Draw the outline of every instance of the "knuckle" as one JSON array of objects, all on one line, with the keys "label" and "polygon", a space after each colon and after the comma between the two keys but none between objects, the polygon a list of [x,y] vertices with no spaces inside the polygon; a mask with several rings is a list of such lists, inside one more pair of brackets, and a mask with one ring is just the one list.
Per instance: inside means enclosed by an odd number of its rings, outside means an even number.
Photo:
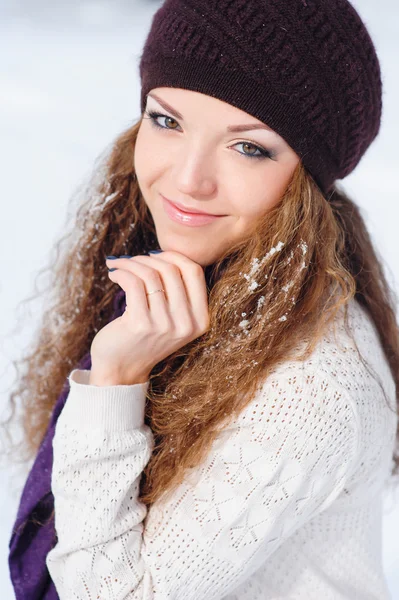
[{"label": "knuckle", "polygon": [[198,277],[203,278],[204,276],[204,272],[202,266],[197,263],[192,262],[192,267],[191,267],[194,274],[195,275]]},{"label": "knuckle", "polygon": [[177,277],[178,276],[180,276],[181,272],[178,266],[174,264],[168,264],[168,268],[172,274],[173,275]]},{"label": "knuckle", "polygon": [[160,335],[165,335],[170,333],[172,326],[170,319],[166,317],[167,318],[164,318],[158,326],[159,332],[162,334]]},{"label": "knuckle", "polygon": [[194,334],[195,330],[191,320],[187,319],[179,319],[179,321],[175,327],[175,333],[179,339],[186,339],[187,337],[191,337]]},{"label": "knuckle", "polygon": [[171,332],[170,326],[167,315],[160,315],[155,316],[151,314],[149,319],[150,323],[150,330],[153,336],[156,336],[157,340],[162,342],[163,338],[168,339],[170,338],[170,330]]}]

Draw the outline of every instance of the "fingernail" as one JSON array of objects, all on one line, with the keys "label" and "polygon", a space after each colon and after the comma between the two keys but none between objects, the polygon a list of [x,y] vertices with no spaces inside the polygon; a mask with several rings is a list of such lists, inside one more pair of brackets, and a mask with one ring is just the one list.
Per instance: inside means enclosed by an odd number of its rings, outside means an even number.
[{"label": "fingernail", "polygon": [[108,268],[108,270],[109,272],[117,270],[117,268]]},{"label": "fingernail", "polygon": [[147,253],[151,254],[155,254],[163,252],[163,250],[152,250],[154,251],[150,251]]},{"label": "fingernail", "polygon": [[117,259],[119,257],[114,256],[110,255],[112,256],[106,256],[106,259],[109,260]]},{"label": "fingernail", "polygon": [[132,258],[132,256],[130,255],[121,255],[120,258]]}]

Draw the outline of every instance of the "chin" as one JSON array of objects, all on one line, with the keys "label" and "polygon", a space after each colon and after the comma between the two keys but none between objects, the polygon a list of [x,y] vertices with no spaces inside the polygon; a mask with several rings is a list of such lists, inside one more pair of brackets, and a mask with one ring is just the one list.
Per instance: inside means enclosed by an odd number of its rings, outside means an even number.
[{"label": "chin", "polygon": [[217,260],[217,256],[208,249],[197,249],[192,246],[186,247],[183,243],[181,246],[177,244],[163,243],[160,240],[159,247],[164,251],[170,251],[177,252],[185,256],[191,260],[197,263],[203,267],[210,265]]}]

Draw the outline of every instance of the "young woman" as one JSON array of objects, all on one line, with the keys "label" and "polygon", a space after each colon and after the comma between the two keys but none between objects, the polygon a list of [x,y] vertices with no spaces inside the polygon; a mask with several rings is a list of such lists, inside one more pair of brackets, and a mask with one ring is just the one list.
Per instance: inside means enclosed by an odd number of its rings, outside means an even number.
[{"label": "young woman", "polygon": [[155,16],[140,61],[142,119],[119,137],[99,169],[100,181],[78,213],[68,248],[53,267],[52,294],[34,351],[25,359],[27,369],[11,399],[22,398],[27,449],[36,457],[25,486],[10,543],[10,571],[17,599],[235,599],[389,599],[381,558],[382,493],[389,478],[397,473],[397,411],[399,368],[399,339],[394,300],[359,210],[336,184],[353,170],[379,132],[382,94],[379,63],[371,38],[355,9],[345,0],[184,0],[166,0]]}]

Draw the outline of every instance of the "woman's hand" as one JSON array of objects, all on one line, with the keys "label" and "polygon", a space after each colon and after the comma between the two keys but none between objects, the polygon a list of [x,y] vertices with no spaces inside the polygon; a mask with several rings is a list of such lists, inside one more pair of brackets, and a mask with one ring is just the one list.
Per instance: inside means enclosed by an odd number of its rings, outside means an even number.
[{"label": "woman's hand", "polygon": [[[137,255],[131,258],[107,259],[106,266],[117,269],[109,273],[110,279],[119,285],[126,292],[126,311],[99,331],[94,338],[91,347],[92,366],[89,383],[95,385],[129,385],[146,382],[153,367],[159,362],[183,346],[205,333],[209,327],[208,299],[204,272],[202,266],[179,253],[170,250],[154,256]],[[166,291],[147,295],[147,293],[162,288]]]}]

